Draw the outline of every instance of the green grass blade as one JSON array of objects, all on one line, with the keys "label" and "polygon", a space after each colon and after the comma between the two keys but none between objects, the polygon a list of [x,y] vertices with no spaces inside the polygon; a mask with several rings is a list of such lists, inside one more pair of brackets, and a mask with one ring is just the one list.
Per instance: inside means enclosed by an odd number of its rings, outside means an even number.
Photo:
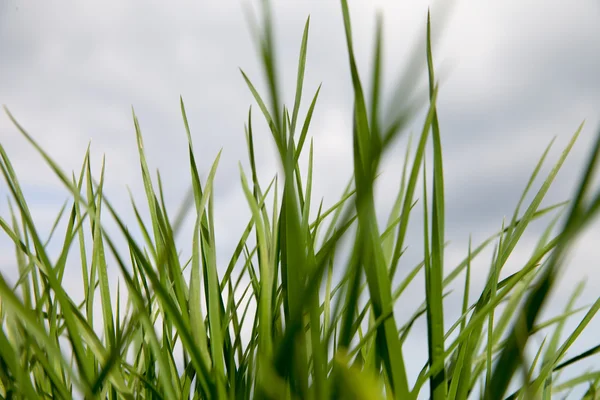
[{"label": "green grass blade", "polygon": [[[442,299],[443,289],[444,259],[444,240],[445,211],[443,167],[440,132],[435,103],[435,81],[431,47],[431,33],[430,14],[428,11],[427,20],[427,60],[429,75],[429,91],[431,106],[433,112],[431,124],[434,154],[433,171],[432,227],[431,236],[431,242],[432,246],[430,280],[428,287],[428,309],[430,324],[430,352],[432,363],[444,359],[444,332],[443,303]],[[430,388],[433,400],[445,399],[447,395],[447,383],[444,368],[430,378]]]},{"label": "green grass blade", "polygon": [[302,91],[303,85],[307,51],[308,34],[309,30],[310,20],[309,16],[306,21],[304,30],[300,52],[298,67],[296,90],[296,93],[292,117],[290,133],[293,137],[295,131],[298,114],[302,95]]}]

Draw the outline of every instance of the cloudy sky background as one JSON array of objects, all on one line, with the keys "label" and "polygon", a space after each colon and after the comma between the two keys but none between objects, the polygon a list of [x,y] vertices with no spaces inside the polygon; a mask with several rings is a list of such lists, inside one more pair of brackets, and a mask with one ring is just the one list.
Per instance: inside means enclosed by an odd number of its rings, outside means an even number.
[{"label": "cloudy sky background", "polygon": [[[105,2],[101,5],[66,1],[40,3],[6,0],[0,1],[0,103],[7,105],[16,118],[66,171],[79,170],[90,141],[94,173],[99,177],[102,155],[106,156],[105,192],[132,227],[135,223],[126,188],[130,187],[141,210],[146,210],[131,113],[132,104],[140,122],[151,170],[159,169],[173,216],[189,184],[186,138],[179,107],[180,94],[185,101],[200,170],[205,177],[219,149],[223,149],[215,186],[217,236],[220,263],[226,263],[250,215],[240,185],[238,162],[248,165],[243,128],[252,99],[237,67],[243,68],[262,93],[266,93],[256,50],[250,36],[240,1],[167,3],[163,1]],[[442,81],[437,104],[444,149],[448,251],[447,268],[464,259],[470,233],[477,244],[499,229],[505,216],[509,219],[527,180],[548,142],[558,136],[541,175],[545,176],[581,122],[587,120],[582,133],[543,206],[570,198],[600,123],[600,4],[596,1],[512,1],[481,2],[457,0],[441,32],[438,28],[443,12],[433,4],[434,56]],[[310,132],[315,147],[315,203],[323,196],[326,206],[337,201],[350,176],[352,164],[351,120],[352,92],[339,1],[280,1],[275,3],[275,31],[285,103],[292,105],[300,40],[307,15],[311,16],[304,100],[301,117],[319,84],[323,84]],[[376,9],[384,12],[386,88],[390,88],[405,67],[412,48],[424,32],[428,2],[350,1],[355,48],[363,78],[368,78]],[[3,113],[0,117],[0,141],[11,158],[41,232],[48,232],[68,193]],[[585,278],[587,285],[579,305],[589,304],[598,297],[600,225],[596,222],[580,239],[545,315],[556,315],[578,282]],[[406,134],[386,157],[378,190],[381,221],[385,219],[397,192],[406,141]],[[257,152],[260,177],[266,185],[279,168],[270,137],[254,105],[257,128]],[[508,263],[506,274],[527,259],[549,219],[529,228]],[[426,342],[416,333],[404,347],[412,375],[417,373],[426,359]],[[418,206],[407,242],[411,249],[401,267],[408,271],[422,256]],[[407,317],[423,298],[422,280],[416,280],[396,306],[400,320]],[[10,280],[15,278],[14,249],[6,235],[0,235],[0,270]],[[597,344],[593,331],[600,329],[597,318],[573,348],[573,355]],[[487,276],[491,250],[475,263],[476,290]],[[82,292],[76,259],[65,283],[75,297]],[[446,301],[449,319],[457,317],[461,299],[457,292]],[[0,182],[0,216],[9,217],[6,184]],[[189,254],[191,220],[185,228],[181,243],[184,254]],[[423,119],[421,112],[410,129],[418,132]],[[418,325],[415,332],[425,332],[425,325]],[[58,248],[61,232],[51,247]]]}]

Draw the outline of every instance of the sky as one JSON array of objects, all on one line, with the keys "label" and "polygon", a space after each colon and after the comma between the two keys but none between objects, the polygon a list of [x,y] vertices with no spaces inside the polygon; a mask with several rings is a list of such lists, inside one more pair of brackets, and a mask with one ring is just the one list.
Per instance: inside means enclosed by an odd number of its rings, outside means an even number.
[{"label": "sky", "polygon": [[[135,224],[127,189],[146,213],[131,107],[138,117],[151,170],[160,170],[168,204],[174,215],[189,184],[186,137],[179,106],[180,94],[185,102],[199,168],[204,179],[218,151],[222,150],[215,186],[215,218],[219,260],[226,263],[250,215],[241,187],[238,163],[248,167],[244,129],[249,107],[253,105],[257,134],[257,161],[261,182],[266,185],[279,169],[273,145],[239,69],[243,69],[261,92],[266,94],[258,57],[243,11],[248,3],[257,9],[257,2],[233,1],[216,2],[112,1],[95,4],[64,0],[40,3],[6,0],[0,2],[0,101],[66,172],[79,171],[89,143],[95,177],[100,175],[102,157],[106,157],[105,193],[128,223]],[[600,122],[600,4],[594,0],[567,2],[555,0],[482,2],[459,0],[446,10],[431,2],[349,1],[357,61],[363,80],[369,76],[376,11],[384,16],[385,97],[392,98],[395,80],[402,74],[415,46],[424,64],[424,37],[427,9],[431,6],[434,60],[440,81],[438,111],[444,154],[446,205],[447,269],[465,257],[470,234],[477,244],[500,229],[504,216],[509,220],[529,177],[546,146],[556,137],[541,175],[546,176],[579,125],[586,120],[580,136],[542,206],[569,199],[576,186]],[[304,116],[313,93],[323,84],[309,133],[314,140],[315,200],[331,205],[340,197],[352,169],[351,113],[352,89],[339,1],[274,1],[274,17],[278,62],[285,103],[292,105],[300,43],[307,16],[310,21],[304,100],[300,115]],[[3,112],[0,116],[0,141],[11,159],[40,230],[47,233],[69,193]],[[589,304],[597,298],[600,225],[596,222],[580,237],[544,315],[556,315],[579,281],[585,280],[586,287],[578,304]],[[380,222],[384,223],[397,192],[407,139],[406,133],[385,157],[377,190]],[[528,228],[507,265],[507,274],[528,258],[549,219]],[[426,343],[416,333],[405,346],[410,371],[416,375],[426,360]],[[13,247],[7,236],[0,233],[0,271],[10,280],[16,278]],[[418,262],[422,241],[416,213],[407,242],[409,249],[404,272]],[[396,306],[397,315],[418,306],[406,303],[414,296],[423,296],[422,280],[417,279]],[[591,331],[600,329],[598,317],[573,348],[573,355],[597,344]],[[486,278],[492,248],[474,267],[475,288]],[[64,284],[75,296],[82,291],[76,261]],[[0,184],[0,216],[8,219],[7,187],[4,181]],[[457,292],[445,302],[449,316],[457,317],[461,299]],[[421,111],[409,128],[419,133],[424,119]],[[191,221],[184,228],[190,238]],[[578,319],[573,319],[568,326],[573,329]],[[426,332],[424,324],[414,329]]]}]

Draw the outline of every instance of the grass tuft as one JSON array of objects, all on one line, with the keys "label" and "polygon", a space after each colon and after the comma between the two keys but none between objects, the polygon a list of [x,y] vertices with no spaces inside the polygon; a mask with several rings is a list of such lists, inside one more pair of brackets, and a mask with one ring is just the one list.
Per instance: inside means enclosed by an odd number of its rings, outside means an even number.
[{"label": "grass tuft", "polygon": [[[131,202],[142,241],[137,241],[104,193],[104,159],[98,181],[92,175],[89,147],[79,173],[66,174],[4,107],[9,118],[62,182],[72,198],[61,208],[49,236],[63,234],[62,247],[54,260],[33,218],[8,154],[0,142],[0,168],[10,194],[8,218],[0,217],[0,229],[14,245],[18,280],[11,285],[0,273],[0,398],[223,399],[335,399],[416,399],[427,395],[434,400],[451,399],[555,398],[582,384],[588,389],[584,398],[595,398],[600,386],[600,371],[588,371],[561,381],[561,373],[600,353],[599,345],[566,359],[567,352],[600,309],[600,298],[590,306],[574,307],[584,286],[577,286],[561,313],[542,322],[539,318],[578,235],[596,218],[600,208],[600,191],[593,192],[591,181],[600,151],[600,132],[572,200],[540,209],[543,200],[584,127],[580,125],[529,204],[525,203],[553,143],[544,150],[509,221],[503,221],[500,231],[477,245],[470,240],[464,260],[454,267],[445,260],[446,220],[442,131],[437,110],[439,86],[435,73],[429,12],[424,27],[426,42],[424,51],[428,83],[426,111],[415,146],[410,136],[404,157],[400,186],[385,226],[378,226],[375,189],[381,159],[407,130],[423,104],[387,108],[397,111],[384,117],[382,112],[383,18],[377,16],[370,88],[366,90],[355,58],[350,10],[347,1],[341,0],[341,20],[344,28],[354,103],[352,117],[353,175],[338,201],[328,209],[314,202],[313,140],[307,140],[321,87],[311,89],[306,116],[299,115],[306,102],[304,76],[309,64],[310,17],[306,21],[300,41],[295,94],[290,109],[282,101],[270,6],[264,0],[262,28],[253,26],[267,89],[264,97],[242,69],[241,74],[272,134],[282,172],[262,187],[257,172],[252,107],[244,129],[251,170],[240,167],[240,182],[251,215],[225,268],[217,260],[213,193],[221,152],[216,156],[205,180],[201,180],[183,98],[179,102],[188,142],[191,189],[178,214],[171,219],[165,204],[160,173],[153,181],[144,149],[141,123],[131,110],[149,216],[142,215],[132,198]],[[503,269],[530,223],[555,213],[527,262],[503,279]],[[413,326],[422,317],[426,322],[428,358],[411,387],[407,366],[413,362],[402,351]],[[415,266],[406,265],[404,255],[409,223],[417,202],[415,192],[422,181],[423,259]],[[494,242],[494,253],[483,291],[472,296],[472,261]],[[187,211],[195,210],[190,259],[180,259],[175,240]],[[79,257],[84,297],[79,305],[65,290],[64,283],[72,257]],[[447,326],[449,286],[464,273],[460,317]],[[419,304],[405,295],[405,290],[421,273],[424,277],[424,300]],[[416,93],[414,67],[400,81],[406,93]],[[531,336],[552,329],[529,361]],[[586,312],[573,332],[565,332],[567,318]],[[116,232],[107,232],[104,222],[108,218],[118,226]],[[299,160],[308,147],[306,175]],[[110,282],[114,271],[119,272],[116,293]],[[398,309],[408,310],[409,320],[400,319]],[[353,244],[348,250],[340,244],[343,239]],[[428,156],[433,160],[429,175],[426,166]],[[63,219],[68,221],[62,233],[58,229]]]}]

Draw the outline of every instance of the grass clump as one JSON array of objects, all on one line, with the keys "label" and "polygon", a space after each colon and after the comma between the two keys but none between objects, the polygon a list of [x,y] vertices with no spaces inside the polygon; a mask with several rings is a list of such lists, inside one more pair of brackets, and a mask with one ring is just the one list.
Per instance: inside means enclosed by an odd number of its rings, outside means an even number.
[{"label": "grass clump", "polygon": [[[565,311],[549,321],[540,321],[539,314],[554,286],[563,261],[577,236],[594,218],[600,207],[600,193],[591,192],[591,177],[597,162],[600,135],[596,141],[576,192],[570,201],[545,208],[539,206],[582,129],[581,125],[528,205],[523,204],[546,157],[549,145],[535,168],[510,221],[499,232],[468,251],[465,259],[455,267],[445,262],[445,195],[441,134],[436,109],[438,87],[433,68],[429,17],[427,23],[427,73],[429,85],[427,111],[410,165],[408,147],[398,196],[386,226],[380,229],[376,216],[374,186],[381,158],[407,127],[420,103],[400,108],[387,119],[381,111],[381,23],[378,19],[369,102],[356,65],[348,4],[342,0],[341,5],[354,97],[353,126],[353,178],[338,202],[328,209],[312,204],[313,149],[306,141],[320,88],[312,95],[305,118],[300,116],[309,32],[307,19],[301,43],[295,96],[292,109],[281,104],[270,16],[266,5],[263,29],[257,38],[269,93],[266,101],[242,70],[242,75],[270,129],[283,172],[265,188],[260,185],[256,169],[251,111],[245,128],[251,171],[240,170],[241,184],[252,215],[225,269],[217,269],[213,185],[219,159],[218,154],[205,182],[200,179],[183,100],[181,110],[189,144],[191,191],[189,204],[195,213],[191,258],[181,261],[174,242],[184,214],[169,219],[159,176],[158,188],[152,181],[144,151],[140,126],[133,114],[143,180],[150,216],[147,224],[133,203],[143,242],[138,242],[103,193],[104,165],[99,180],[92,178],[89,149],[79,175],[68,176],[6,110],[19,130],[39,152],[73,196],[62,248],[53,261],[32,217],[7,153],[0,144],[0,168],[12,197],[10,218],[0,218],[0,227],[15,246],[19,280],[11,284],[0,274],[0,394],[1,398],[132,398],[277,399],[378,398],[415,399],[428,393],[432,399],[553,397],[584,383],[590,387],[584,398],[596,398],[600,371],[585,372],[566,382],[558,379],[562,371],[599,352],[597,347],[566,360],[564,355],[600,308],[600,297],[586,312],[576,329],[561,343],[565,319],[577,312],[572,308],[579,291],[566,304]],[[549,225],[528,261],[510,276],[500,280],[501,271],[529,223],[559,208],[567,212],[556,235],[552,233],[558,218]],[[409,267],[402,263],[408,224],[417,198],[416,187],[423,177],[423,261],[400,279],[396,272]],[[428,360],[411,386],[402,347],[417,319],[426,318]],[[425,276],[425,300],[404,325],[394,312],[394,304],[418,274]],[[471,260],[495,241],[494,255],[485,287],[475,299],[469,298]],[[465,273],[462,315],[451,327],[445,326],[444,298],[449,285]],[[79,251],[85,297],[79,304],[63,288],[70,252]],[[530,362],[526,356],[527,338],[549,325],[556,327]],[[128,297],[110,291],[109,270],[117,267]],[[425,157],[427,141],[433,141],[432,191],[428,191]],[[119,239],[107,233],[100,214],[107,215],[117,223]],[[341,238],[349,238],[352,243],[345,265],[339,265]],[[308,172],[303,180],[299,159],[308,146]],[[94,306],[102,308],[101,329],[94,329]],[[126,244],[127,253],[118,251],[119,240]],[[405,82],[417,81],[407,74]]]}]

